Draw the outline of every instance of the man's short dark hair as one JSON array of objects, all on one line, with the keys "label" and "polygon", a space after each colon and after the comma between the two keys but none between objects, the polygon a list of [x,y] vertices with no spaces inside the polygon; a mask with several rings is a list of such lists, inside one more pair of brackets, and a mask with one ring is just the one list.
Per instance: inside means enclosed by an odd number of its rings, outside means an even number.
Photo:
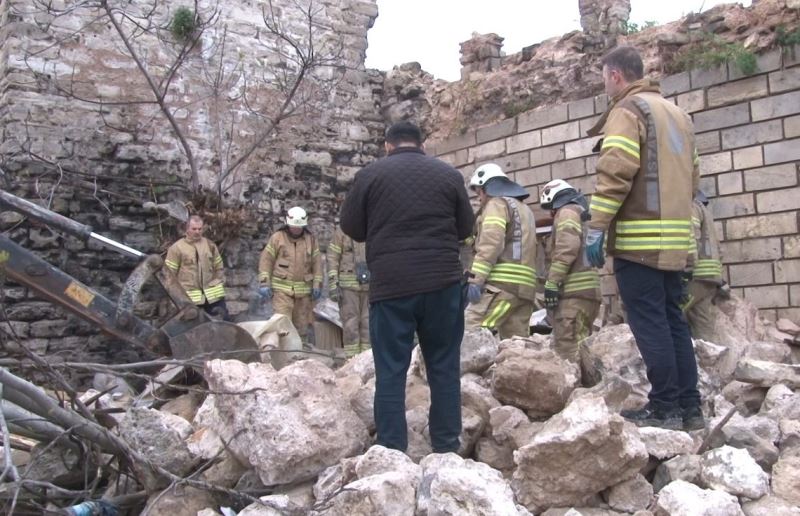
[{"label": "man's short dark hair", "polygon": [[642,59],[638,51],[633,46],[620,46],[606,53],[601,60],[602,65],[606,66],[611,69],[617,69],[629,83],[640,79],[644,76]]},{"label": "man's short dark hair", "polygon": [[417,146],[422,145],[422,133],[418,126],[408,121],[402,121],[394,124],[386,131],[386,142],[395,145],[406,143],[411,143]]}]

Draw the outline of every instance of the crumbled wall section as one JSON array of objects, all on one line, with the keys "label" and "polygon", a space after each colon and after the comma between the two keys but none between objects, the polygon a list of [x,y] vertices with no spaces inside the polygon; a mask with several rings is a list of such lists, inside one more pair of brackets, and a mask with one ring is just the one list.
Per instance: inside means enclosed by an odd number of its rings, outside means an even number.
[{"label": "crumbled wall section", "polygon": [[[49,206],[52,210],[91,226],[95,231],[147,253],[162,253],[182,233],[173,219],[142,209],[143,201],[198,200],[189,190],[189,175],[185,159],[163,116],[152,105],[118,105],[113,102],[151,96],[109,24],[95,24],[59,45],[41,29],[50,18],[33,13],[30,0],[0,0],[0,188]],[[325,247],[330,238],[338,208],[355,172],[381,155],[384,119],[380,112],[384,74],[364,67],[368,31],[377,15],[376,0],[319,0],[320,24],[315,29],[324,37],[342,42],[342,78],[316,110],[284,121],[276,136],[257,149],[224,199],[227,205],[246,212],[234,234],[211,231],[225,258],[228,305],[234,315],[243,315],[250,308],[257,281],[258,256],[271,232],[279,226],[287,208],[298,203],[309,211],[311,227]],[[9,284],[3,288],[5,315],[11,325],[0,324],[0,340],[11,326],[29,349],[69,359],[125,361],[118,346],[111,344],[90,325],[37,298],[25,288]],[[281,70],[284,63],[272,52],[263,35],[262,2],[242,1],[222,3],[215,33],[209,33],[176,78],[173,95],[189,96],[207,87],[213,47],[221,41],[221,31],[227,31],[227,48],[239,56],[251,79]],[[0,212],[0,231],[113,300],[136,261],[29,222],[12,212]],[[217,106],[204,99],[174,113],[199,161],[202,185],[213,190],[214,174],[221,162],[217,138],[233,129],[233,156],[259,128],[248,122],[242,98],[227,99]],[[102,118],[96,105],[64,97],[54,85],[57,79],[63,87],[71,82],[73,66],[76,80],[86,95],[101,93],[107,101]],[[149,290],[136,310],[140,316],[154,320],[164,315],[160,292]],[[290,13],[292,0],[274,0],[284,24],[299,23]],[[67,33],[88,22],[77,14],[61,19],[59,29]],[[242,117],[234,126],[213,122],[215,109]],[[153,44],[148,59],[163,58],[155,41],[143,39],[143,45]],[[55,165],[48,166],[27,154],[27,149]],[[185,2],[158,4],[171,11]],[[270,97],[249,98],[250,103]],[[202,0],[201,7],[215,4]]]},{"label": "crumbled wall section", "polygon": [[[800,135],[800,47],[791,52],[771,51],[758,57],[758,74],[744,77],[734,68],[726,66],[708,70],[696,70],[666,77],[661,81],[663,93],[693,116],[701,161],[701,188],[713,197],[711,204],[720,236],[725,278],[730,282],[734,293],[752,302],[770,319],[785,317],[795,321],[800,320],[800,240],[798,236]],[[467,180],[476,166],[488,162],[496,162],[531,193],[532,208],[538,210],[539,188],[552,179],[565,179],[589,195],[595,190],[595,169],[598,155],[591,150],[597,139],[584,136],[607,106],[607,96],[601,95],[523,113],[502,122],[467,131],[456,137],[427,144],[429,150],[458,168]],[[617,290],[612,275],[603,278],[603,292],[609,303]]]}]

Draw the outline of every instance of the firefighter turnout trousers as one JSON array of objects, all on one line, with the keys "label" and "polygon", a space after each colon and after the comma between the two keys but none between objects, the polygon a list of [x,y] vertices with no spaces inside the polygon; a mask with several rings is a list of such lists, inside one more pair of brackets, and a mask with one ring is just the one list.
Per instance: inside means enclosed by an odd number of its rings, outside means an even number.
[{"label": "firefighter turnout trousers", "polygon": [[553,348],[563,358],[578,363],[580,356],[580,350],[591,332],[593,323],[598,315],[600,307],[600,300],[577,298],[566,298],[561,300],[553,313]]},{"label": "firefighter turnout trousers", "polygon": [[312,322],[313,312],[312,300],[310,296],[294,296],[281,290],[275,290],[272,302],[273,309],[275,313],[282,314],[290,318],[302,340],[305,341],[309,327]]},{"label": "firefighter turnout trousers", "polygon": [[533,301],[521,298],[492,286],[488,285],[479,302],[468,305],[465,316],[466,327],[471,329],[481,327],[486,328],[497,334],[502,339],[518,336],[526,337],[530,335],[530,318],[534,308]]},{"label": "firefighter turnout trousers", "polygon": [[370,348],[369,327],[369,291],[359,291],[342,288],[340,292],[340,314],[343,327],[343,338],[345,354],[348,358]]}]

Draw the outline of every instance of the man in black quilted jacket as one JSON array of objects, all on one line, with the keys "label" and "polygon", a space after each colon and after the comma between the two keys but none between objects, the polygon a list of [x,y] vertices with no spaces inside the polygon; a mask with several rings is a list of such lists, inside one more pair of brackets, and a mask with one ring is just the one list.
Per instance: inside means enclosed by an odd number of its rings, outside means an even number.
[{"label": "man in black quilted jacket", "polygon": [[433,451],[441,453],[458,451],[461,428],[460,378],[460,346],[464,329],[464,298],[462,291],[459,242],[472,235],[474,219],[462,175],[451,166],[423,153],[421,129],[409,122],[400,122],[391,126],[386,133],[387,156],[358,171],[342,209],[341,226],[344,232],[358,242],[366,242],[368,267],[370,271],[370,335],[376,374],[375,411],[377,443],[386,447],[405,451],[408,443],[405,410],[405,384],[416,332],[425,362],[431,393],[429,428]]}]

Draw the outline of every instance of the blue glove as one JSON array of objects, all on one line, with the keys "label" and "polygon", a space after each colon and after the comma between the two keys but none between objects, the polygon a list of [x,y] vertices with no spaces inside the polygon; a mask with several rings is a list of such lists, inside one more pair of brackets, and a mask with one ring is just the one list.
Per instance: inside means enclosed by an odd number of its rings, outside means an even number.
[{"label": "blue glove", "polygon": [[585,252],[588,262],[593,266],[597,268],[602,268],[605,262],[603,246],[605,236],[604,231],[590,228],[587,232],[585,239]]},{"label": "blue glove", "polygon": [[262,298],[271,299],[273,296],[273,291],[271,287],[260,287],[258,290],[258,295]]},{"label": "blue glove", "polygon": [[321,296],[321,289],[317,288],[312,288],[312,299],[314,300],[318,300]]},{"label": "blue glove", "polygon": [[473,284],[475,283],[470,283],[468,287],[467,296],[469,303],[474,304],[479,302],[481,298],[483,289],[481,285]]}]

